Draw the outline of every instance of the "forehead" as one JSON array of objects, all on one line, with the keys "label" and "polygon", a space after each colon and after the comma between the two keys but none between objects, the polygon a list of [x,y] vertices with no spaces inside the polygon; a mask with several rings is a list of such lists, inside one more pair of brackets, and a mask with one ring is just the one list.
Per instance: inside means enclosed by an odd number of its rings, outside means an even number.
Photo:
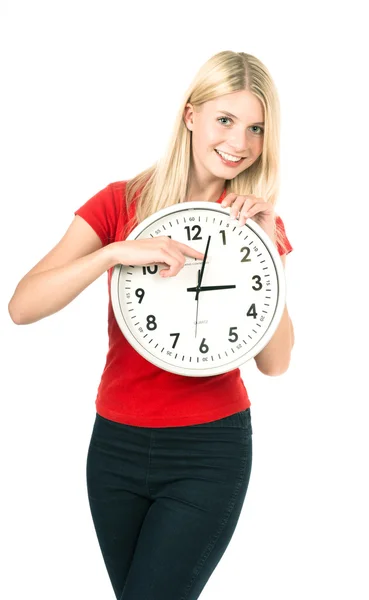
[{"label": "forehead", "polygon": [[206,102],[202,106],[203,110],[208,114],[212,114],[218,112],[229,112],[239,120],[250,121],[256,120],[261,122],[264,117],[264,112],[263,107],[259,99],[250,92],[244,91],[219,96]]}]

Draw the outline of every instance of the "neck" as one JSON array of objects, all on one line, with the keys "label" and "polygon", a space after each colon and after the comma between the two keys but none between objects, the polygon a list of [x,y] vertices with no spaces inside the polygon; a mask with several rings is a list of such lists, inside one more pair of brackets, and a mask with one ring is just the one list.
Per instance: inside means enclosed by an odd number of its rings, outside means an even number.
[{"label": "neck", "polygon": [[215,202],[219,199],[224,189],[225,185],[225,180],[221,180],[209,185],[204,186],[198,185],[195,183],[190,184],[186,196],[185,201],[199,201],[197,200]]}]

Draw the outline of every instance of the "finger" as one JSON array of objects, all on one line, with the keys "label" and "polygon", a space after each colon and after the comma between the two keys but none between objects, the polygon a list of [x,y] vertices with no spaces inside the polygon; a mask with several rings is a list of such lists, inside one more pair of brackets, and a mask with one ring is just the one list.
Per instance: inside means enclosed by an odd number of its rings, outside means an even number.
[{"label": "finger", "polygon": [[182,253],[183,252],[172,250],[166,251],[169,268],[165,268],[160,271],[160,275],[163,277],[169,277],[177,275],[179,271],[183,268],[186,262],[186,254],[192,257],[202,259],[204,258],[204,254],[197,251],[195,251],[191,248],[183,245],[191,251],[190,254],[187,249],[187,251]]},{"label": "finger", "polygon": [[[168,269],[162,269],[162,276],[173,276],[177,275],[179,271],[183,268],[186,263],[186,253],[172,246],[168,249],[164,249],[170,262],[168,263],[169,267]],[[185,246],[185,248],[188,248],[192,251],[190,255],[196,258],[199,253],[203,259],[203,254],[196,251],[189,247],[184,244],[180,244]]]},{"label": "finger", "polygon": [[249,210],[253,205],[254,204],[254,200],[246,197],[246,201],[244,196],[241,196],[236,199],[231,208],[230,214],[230,218],[232,219],[236,219],[238,217],[242,210],[245,212]]},{"label": "finger", "polygon": [[165,277],[175,276],[184,265],[185,264],[185,260],[184,256],[180,253],[176,252],[172,250],[162,250],[160,254],[161,256],[158,262],[168,265],[167,266],[159,270],[160,276]]},{"label": "finger", "polygon": [[266,208],[265,203],[255,202],[252,206],[247,209],[245,205],[242,207],[239,218],[238,223],[239,226],[243,226],[246,223],[247,219],[254,216],[260,212],[264,211]]},{"label": "finger", "polygon": [[195,258],[201,259],[204,257],[204,253],[201,252],[185,244],[180,242],[176,242],[177,246],[178,245],[179,249],[184,255],[189,256]]},{"label": "finger", "polygon": [[249,211],[242,209],[242,212],[241,210],[240,214],[237,225],[241,227],[246,223],[247,220],[251,215]]},{"label": "finger", "polygon": [[237,196],[237,194],[233,192],[230,192],[230,193],[226,195],[221,204],[222,207],[226,207],[230,206]]},{"label": "finger", "polygon": [[163,257],[162,262],[166,262],[168,264],[168,268],[164,268],[159,271],[159,273],[162,277],[175,276],[184,265],[186,261],[185,256],[187,255],[200,260],[204,259],[204,254],[185,244],[164,236],[165,238],[164,245],[162,242],[160,250]]},{"label": "finger", "polygon": [[197,258],[202,258],[202,254],[183,244],[178,242],[167,236],[161,236],[155,239],[159,242],[159,256],[162,256],[161,262],[168,264],[168,268],[160,269],[159,274],[162,276],[172,276],[176,275],[186,262],[185,256],[180,247],[188,248],[193,254],[195,251]]}]

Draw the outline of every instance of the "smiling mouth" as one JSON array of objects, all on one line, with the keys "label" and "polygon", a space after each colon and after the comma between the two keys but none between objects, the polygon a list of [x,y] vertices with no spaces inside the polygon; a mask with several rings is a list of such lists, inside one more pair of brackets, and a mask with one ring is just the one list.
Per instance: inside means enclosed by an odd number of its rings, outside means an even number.
[{"label": "smiling mouth", "polygon": [[[225,154],[229,154],[227,155],[232,156],[232,158],[237,159],[235,162],[241,161],[242,160],[248,157],[237,157],[228,153]],[[226,160],[228,160],[224,158],[216,148],[215,150],[219,156],[220,156]]]}]

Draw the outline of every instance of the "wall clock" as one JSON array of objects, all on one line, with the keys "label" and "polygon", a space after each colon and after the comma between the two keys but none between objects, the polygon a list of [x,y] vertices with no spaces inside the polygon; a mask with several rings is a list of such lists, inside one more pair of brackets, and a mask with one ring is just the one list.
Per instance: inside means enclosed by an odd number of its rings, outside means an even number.
[{"label": "wall clock", "polygon": [[277,248],[259,225],[250,217],[242,227],[230,217],[230,207],[224,208],[215,202],[191,201],[176,204],[158,211],[136,226],[126,240],[135,240],[159,236],[168,236],[206,254],[206,262],[186,256],[186,263],[176,276],[163,278],[158,274],[163,265],[134,266],[118,264],[114,266],[110,287],[113,311],[121,332],[136,351],[153,364],[167,371],[184,376],[200,377],[216,375],[233,370],[251,359],[263,349],[270,340],[278,326],[284,310],[286,290],[284,267]]}]

